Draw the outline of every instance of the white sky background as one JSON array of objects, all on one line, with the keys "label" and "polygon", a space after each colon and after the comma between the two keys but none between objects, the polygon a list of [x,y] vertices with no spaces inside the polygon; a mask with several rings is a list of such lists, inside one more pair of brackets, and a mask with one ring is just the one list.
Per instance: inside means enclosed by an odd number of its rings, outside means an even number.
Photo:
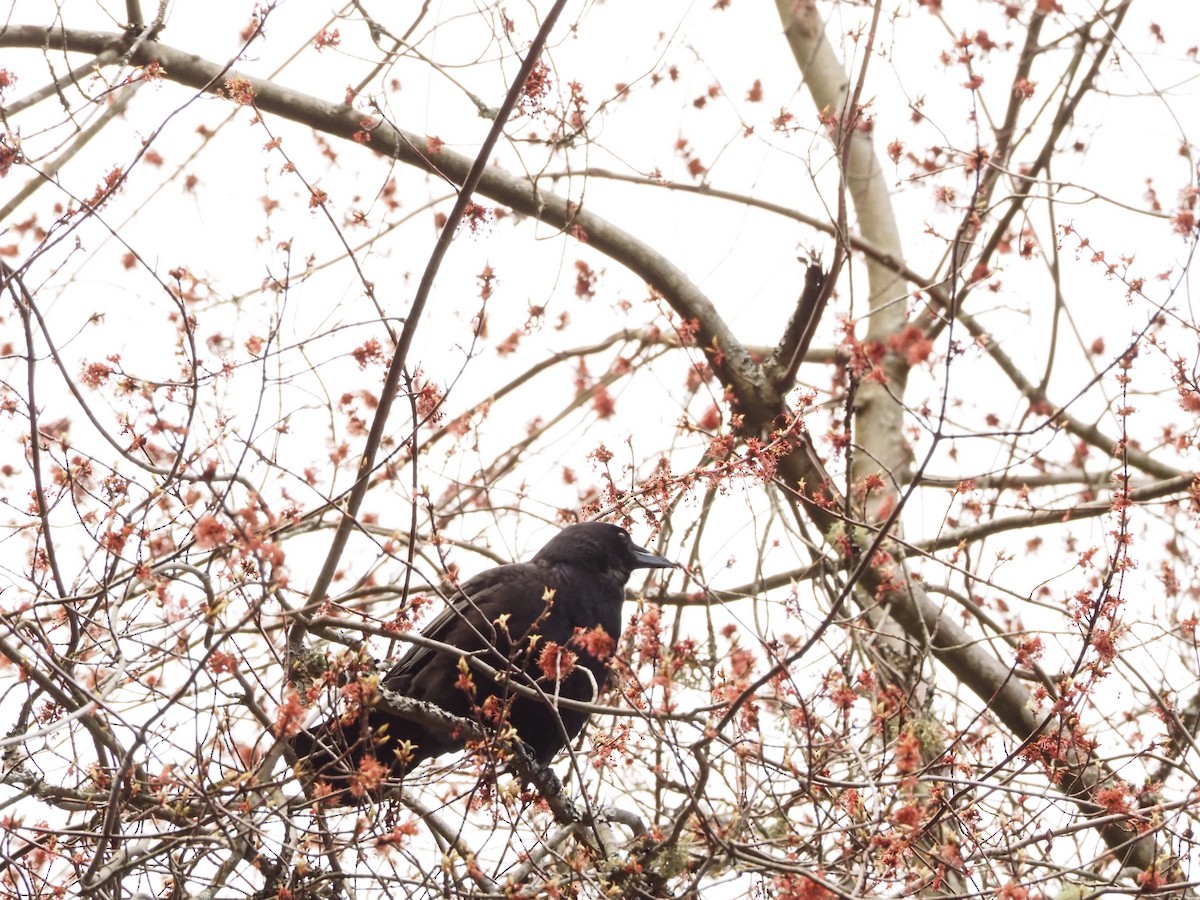
[{"label": "white sky background", "polygon": [[[784,139],[769,124],[785,106],[809,130],[814,118],[770,6],[713,15],[704,4],[656,4],[657,21],[642,23],[647,7],[613,2],[587,6],[571,37],[557,37],[551,56],[559,91],[571,79],[584,84],[593,109],[622,81],[635,89],[594,121],[594,143],[571,162],[631,174],[661,171],[668,179],[694,184],[672,145],[682,136],[695,148],[714,187],[740,191],[820,217],[835,187],[830,147],[821,135],[806,131]],[[1190,250],[1165,223],[1145,216],[1132,234],[1129,215],[1105,215],[1106,200],[1144,210],[1147,173],[1151,172],[1168,216],[1179,187],[1190,182],[1189,160],[1178,152],[1196,124],[1195,64],[1173,43],[1158,49],[1147,26],[1146,11],[1167,36],[1187,34],[1186,22],[1172,23],[1170,4],[1136,6],[1122,33],[1133,49],[1103,73],[1111,94],[1090,97],[1069,133],[1087,146],[1077,159],[1055,160],[1053,178],[1080,186],[1058,210],[1061,226],[1077,201],[1082,231],[1109,259],[1130,254],[1152,300],[1163,300],[1167,285],[1148,279],[1179,267]],[[575,178],[569,192],[662,251],[702,286],[747,343],[769,343],[790,311],[802,272],[794,257],[812,245],[828,259],[831,241],[776,217],[699,197]],[[157,185],[154,177],[131,183],[125,205],[134,216],[120,227],[133,247],[154,247],[159,273],[183,261],[223,292],[242,297],[282,269],[283,255],[257,243],[262,222],[246,212],[251,197],[306,198],[302,186],[279,173],[279,159],[260,151],[263,134],[239,114],[220,137],[230,164],[201,174],[202,202],[165,189],[158,216],[143,216],[135,197]],[[528,304],[547,305],[551,317],[568,303],[578,248],[561,243],[548,228],[504,222],[482,238],[460,239],[443,268],[414,358],[445,385],[459,374],[467,317],[457,299],[475,292],[475,277],[485,262],[495,268],[500,285],[488,311],[496,339],[523,323]],[[868,89],[880,152],[895,137],[920,157],[927,147],[971,148],[977,142],[959,66],[946,67],[937,59],[953,38],[923,10],[915,9],[882,26]],[[459,89],[418,62],[395,70],[404,88],[388,100],[390,113],[403,127],[439,136],[452,148],[470,153],[488,127]],[[1045,364],[1050,296],[1022,296],[1022,265],[1042,274],[1044,255],[1028,263],[1009,257],[1005,285],[987,322],[1011,356],[1037,373]],[[1115,352],[1150,316],[1146,303],[1127,305],[1122,284],[1101,276],[1097,265],[1066,265],[1062,280],[1066,297],[1089,296],[1075,325],[1084,346],[1099,336]],[[362,256],[388,312],[402,316],[435,233],[430,214],[419,210],[403,241]],[[352,272],[340,267],[333,276],[297,286],[290,297],[296,340],[349,320],[362,292]],[[362,35],[342,26],[343,50],[306,51],[306,61],[286,68],[282,83],[334,100],[362,70]],[[469,8],[443,4],[431,21],[446,22],[421,49],[436,59],[466,64],[495,56]],[[237,49],[235,15],[215,22],[206,4],[176,4],[163,39],[218,59],[213,48]],[[378,182],[355,185],[365,198],[357,203],[298,129],[271,122],[307,179],[330,193],[335,218],[369,202]],[[296,205],[271,220],[271,239],[291,241],[293,270],[309,255],[322,262],[335,247],[328,222]],[[321,21],[307,5],[283,4],[270,20],[268,55],[238,64],[243,71],[264,76]],[[221,122],[230,105],[201,96],[155,142],[170,166],[196,143],[194,122]],[[931,203],[931,188],[896,171],[896,208],[902,223],[927,222],[942,234],[958,214]],[[959,462],[934,461],[935,474],[970,476],[1005,463],[989,446],[959,445]],[[908,230],[903,236],[909,263],[917,272],[932,272],[945,253],[945,241]],[[493,65],[448,71],[489,105],[498,104],[502,88]],[[499,363],[493,356],[487,366],[467,366],[456,389],[460,403],[473,402],[495,381]],[[147,318],[127,298],[128,279],[118,269],[109,288],[117,292],[105,315],[130,314],[130,331],[143,337]],[[998,42],[1023,38],[999,16],[978,22],[974,4],[952,25],[970,35],[982,27]],[[1000,56],[995,78],[985,81],[979,114],[1000,115],[1007,91],[1008,57]],[[1062,400],[1076,393],[1087,369],[1057,365],[1049,396]],[[646,294],[637,282],[609,265],[602,289],[637,302]],[[562,463],[578,471],[595,442],[591,434],[564,438]],[[670,428],[682,411],[637,405],[635,439],[651,418]],[[596,335],[646,319],[640,311],[618,324],[602,306],[594,310]],[[679,66],[680,81],[650,90],[646,74],[665,64]],[[997,403],[1002,419],[1023,402],[962,388],[958,395]],[[152,87],[165,114],[179,103],[178,88]],[[928,122],[914,134],[908,103],[921,96]],[[717,83],[724,94],[701,111],[690,104]],[[1032,223],[1043,245],[1054,238],[1037,206]],[[559,350],[578,341],[549,332],[543,335],[548,350]],[[765,100],[751,105],[744,97],[756,78],[763,81]],[[1087,420],[1101,409],[1086,397],[1074,413]],[[663,115],[664,95],[678,96],[678,116]],[[972,65],[986,80],[994,73],[986,54]],[[526,29],[533,27],[526,8],[507,11]],[[446,196],[445,186],[425,178],[430,198]],[[148,343],[140,339],[122,352],[130,362]],[[844,39],[839,51],[853,61],[856,43]],[[336,147],[340,160],[361,153],[354,147]],[[823,202],[812,193],[813,174],[825,191]],[[569,310],[577,323],[588,314],[574,303]],[[848,18],[839,30],[849,33],[862,23]],[[860,313],[844,295],[839,311]],[[1146,103],[1147,91],[1162,92],[1162,102]],[[1071,262],[1074,239],[1067,240],[1063,258]],[[960,204],[971,189],[965,178],[959,188]],[[909,396],[921,397],[918,371]],[[552,159],[546,168],[563,172],[562,159]],[[1174,303],[1189,303],[1186,284]],[[291,27],[297,39],[278,40]],[[817,340],[836,338],[828,327]],[[1055,73],[1040,71],[1043,86]],[[409,185],[418,177],[397,172]]]},{"label": "white sky background", "polygon": [[[309,397],[262,386],[256,364],[212,385],[229,397],[239,431],[266,432],[286,415],[292,430],[277,443],[280,461],[298,472],[331,435],[324,385],[354,382],[356,366],[343,355],[369,336],[383,337],[353,271],[341,264],[305,279],[296,277],[310,256],[318,265],[341,251],[329,222],[307,208],[307,194],[242,108],[192,164],[197,124],[213,128],[234,110],[229,102],[201,95],[167,121],[191,93],[167,82],[141,89],[127,118],[71,161],[61,179],[76,196],[88,196],[105,172],[134,158],[151,125],[166,125],[153,144],[166,163],[158,170],[142,162],[103,217],[161,278],[178,264],[209,281],[214,299],[200,311],[201,356],[212,370],[223,356],[246,364],[245,340],[281,317],[283,344],[305,341],[315,376],[299,374],[294,353],[271,376],[304,387]],[[708,169],[708,183],[822,216],[836,186],[833,162],[770,4],[735,0],[724,14],[703,3],[609,1],[571,7],[550,52],[558,92],[572,79],[583,83],[593,111],[622,82],[634,89],[592,122],[590,147],[573,152],[569,163],[693,183],[673,145],[684,137]],[[1129,47],[1102,73],[1107,92],[1088,99],[1070,130],[1087,151],[1053,163],[1052,176],[1082,188],[1065,192],[1079,205],[1057,207],[1058,225],[1076,209],[1076,226],[1110,259],[1131,254],[1149,298],[1126,303],[1124,286],[1074,254],[1074,238],[1064,241],[1063,286],[1082,348],[1102,336],[1112,357],[1167,295],[1192,248],[1163,218],[1130,216],[1121,206],[1143,209],[1149,173],[1169,217],[1181,187],[1195,182],[1194,159],[1178,152],[1198,131],[1197,62],[1185,52],[1197,38],[1189,4],[1137,2],[1121,34]],[[527,365],[534,345],[553,352],[651,321],[644,287],[609,263],[591,307],[573,301],[574,260],[583,257],[599,270],[606,262],[542,226],[509,218],[477,237],[461,235],[444,264],[412,356],[442,387],[454,382],[446,414],[451,418]],[[575,176],[556,185],[658,249],[695,279],[747,343],[770,343],[789,313],[802,280],[796,255],[814,243],[828,260],[833,244],[795,223],[705,198]],[[46,278],[42,302],[68,361],[119,353],[126,371],[156,381],[179,374],[168,299],[142,269],[124,270],[114,238],[92,223],[38,264],[30,287]],[[899,3],[897,19],[884,17],[868,82],[878,151],[897,138],[920,157],[929,146],[969,149],[977,143],[962,66],[943,66],[937,57],[958,35],[985,29],[996,42],[1024,39],[1021,27],[1006,28],[1000,5],[946,2],[949,31],[915,3]],[[558,476],[562,466],[589,475],[588,454],[602,438],[615,451],[629,435],[637,448],[665,447],[684,406],[663,408],[664,395],[682,398],[683,366],[643,371],[618,395],[615,419],[559,433],[522,507],[547,519],[577,496]],[[450,193],[439,181],[398,169],[399,195],[413,222],[359,256],[389,315],[404,316],[434,239],[433,212],[417,202]],[[329,193],[335,222],[357,207],[368,211],[372,229],[343,229],[355,244],[392,219],[376,198],[388,175],[358,147],[334,144],[340,165],[331,167],[301,128],[267,117],[303,176]],[[380,96],[396,123],[470,154],[490,126],[450,80],[411,62],[395,68],[403,89]],[[420,48],[490,106],[498,106],[516,63],[495,64],[496,48],[472,3],[434,3],[428,21],[439,28]],[[986,322],[1011,356],[1038,374],[1045,364],[1049,306],[1044,254],[1027,263],[1013,255]],[[921,230],[926,224],[945,236],[959,212],[937,207],[930,186],[886,158],[909,264],[918,273],[935,270],[946,242]],[[173,3],[162,41],[217,61],[236,53],[250,4]],[[335,101],[365,70],[369,48],[358,26],[341,21],[342,47],[304,53],[277,77],[282,84]],[[254,44],[238,70],[265,77],[327,22],[323,6],[291,0],[270,15],[267,42]],[[706,542],[703,564],[716,587],[749,581],[761,500],[746,500],[744,516]],[[1023,401],[995,390],[996,372],[971,354],[956,363],[950,386],[966,420],[993,409],[1007,424]],[[450,527],[467,540],[485,533],[502,557],[527,557],[550,533],[532,517],[496,530],[487,512],[475,510]],[[488,262],[500,280],[489,309],[490,337],[475,364],[463,366],[477,274]],[[570,311],[574,326],[563,334],[548,325],[528,339],[516,361],[497,358],[493,345],[525,321],[529,304]],[[483,431],[480,456],[434,457],[423,477],[468,480],[493,449],[511,444],[513,433],[493,419]],[[958,442],[959,459],[936,458],[929,472],[955,477],[983,474],[1010,462],[992,441]],[[51,378],[39,384],[47,417],[72,416],[72,440],[104,460],[111,457]],[[37,133],[35,122],[56,123],[61,114],[52,99],[17,120],[28,156],[45,162],[66,130]],[[985,79],[980,116],[1002,114],[1012,59],[999,52],[974,64]],[[123,20],[123,7],[70,0],[59,8],[68,27],[112,30]],[[1086,355],[1073,347],[1055,370],[1048,394],[1062,403],[1091,378]],[[0,62],[23,79],[3,97],[8,103],[44,83],[44,61],[9,49]],[[934,491],[906,511],[909,536],[936,534],[949,501]],[[1020,576],[1004,571],[1005,582],[1023,591],[1062,573],[1062,557],[1026,558]],[[1137,399],[1138,417],[1165,421],[1179,416],[1176,396],[1170,392]],[[20,595],[24,546],[13,539],[0,542],[0,569]],[[294,283],[285,301],[255,293],[267,273],[283,274],[288,240]],[[11,3],[9,23],[52,22],[49,2]],[[914,373],[908,400],[937,399],[943,372]],[[574,385],[542,382],[522,411],[570,397]],[[12,218],[38,212],[45,222],[60,194],[46,186]],[[409,514],[385,494],[378,509],[383,525],[404,530]],[[1171,301],[1185,321],[1195,323],[1191,281],[1182,282]],[[296,478],[271,481],[304,505],[320,500]],[[533,34],[532,4],[511,7],[520,42]],[[869,11],[842,6],[832,32],[849,33]],[[195,195],[162,180],[177,169],[201,178]],[[803,129],[785,137],[770,127],[784,106]],[[1030,219],[1043,247],[1054,241],[1041,204]],[[796,565],[791,548],[767,553],[766,571]],[[259,196],[281,200],[265,241]],[[1083,398],[1071,411],[1084,420],[1101,414],[1100,396]],[[4,478],[0,490],[20,509],[28,485]],[[647,75],[673,63],[681,79],[650,88]],[[27,172],[15,170],[0,186],[0,204],[24,184]],[[1035,74],[1039,102],[1054,79],[1050,56]],[[1164,360],[1143,355],[1152,385],[1162,391]],[[287,565],[298,588],[312,579],[294,550]],[[914,130],[908,103],[922,95],[929,120]],[[714,83],[723,90],[702,110],[691,103]],[[21,385],[21,360],[9,358],[3,378]],[[9,314],[0,329],[20,346],[19,321]],[[623,320],[607,302],[618,295],[634,303]],[[1087,527],[1098,544],[1112,524],[1098,519]],[[836,48],[852,64],[859,46],[844,38]],[[314,565],[325,551],[324,533],[310,539]],[[470,575],[485,561],[460,554],[456,559]],[[755,79],[763,81],[763,102],[745,100]],[[1069,14],[1087,15],[1091,5],[1063,0]],[[816,342],[826,347],[835,339],[831,318]],[[510,501],[517,485],[505,483],[492,502]],[[1153,20],[1169,41],[1160,48],[1148,28]],[[203,340],[219,333],[231,341],[212,349]],[[800,375],[821,385],[828,373],[815,370]],[[838,310],[851,312],[851,291],[842,292]],[[376,391],[381,369],[361,375]],[[515,156],[503,146],[496,158],[510,166]],[[1197,469],[1195,455],[1172,464]],[[1069,571],[1061,593],[1079,585]],[[985,316],[980,292],[971,311]],[[547,170],[566,169],[557,156]]]},{"label": "white sky background", "polygon": [[[573,36],[555,41],[557,88],[573,78],[584,84],[594,108],[617,81],[634,84],[633,93],[597,120],[595,143],[573,162],[631,174],[659,170],[669,179],[692,183],[672,145],[681,136],[695,146],[714,187],[748,192],[820,216],[808,168],[821,168],[822,185],[830,185],[830,152],[820,136],[779,137],[768,123],[784,106],[807,128],[812,124],[811,102],[796,92],[798,79],[772,8],[708,15],[706,5],[656,3],[659,20],[649,25],[620,1],[588,6]],[[747,343],[770,342],[791,308],[802,272],[794,257],[810,244],[830,256],[829,242],[792,223],[701,198],[595,181],[586,188],[586,202],[681,264],[725,313]],[[282,200],[302,186],[279,174],[279,159],[260,151],[264,134],[241,115],[218,138],[229,162],[217,172],[201,171],[201,195],[193,199],[168,186],[157,196],[154,216],[141,216],[141,200],[158,187],[158,178],[134,178],[109,219],[159,272],[183,262],[222,292],[242,297],[282,267],[282,255],[257,244],[262,222],[247,213],[248,199],[267,194]],[[1074,131],[1088,147],[1074,170],[1056,161],[1054,175],[1114,201],[1143,209],[1146,172],[1152,172],[1168,214],[1178,186],[1189,182],[1188,160],[1177,153],[1195,111],[1192,63],[1167,47],[1158,61],[1141,53],[1119,73],[1107,66],[1113,96],[1089,100]],[[936,56],[952,42],[919,8],[881,29],[869,90],[880,151],[895,135],[919,156],[930,145],[968,148],[975,143],[957,67],[946,69]],[[538,246],[503,223],[482,239],[460,241],[439,279],[439,295],[474,293],[474,277],[485,259],[496,269],[501,286],[491,306],[495,333],[524,319],[525,302],[546,303],[556,284],[573,282],[574,247],[565,249],[548,234],[536,262],[525,262]],[[488,127],[455,87],[415,63],[396,72],[406,87],[387,101],[400,125],[442,137],[450,147],[469,153]],[[1101,200],[1077,191],[1093,246],[1133,255],[1145,275],[1176,267],[1189,249],[1144,219],[1144,234],[1129,234],[1127,217],[1095,215]],[[232,12],[214,18],[208,3],[174,3],[163,40],[218,60],[237,49],[242,18]],[[364,262],[390,312],[402,314],[435,233],[432,227]],[[1104,336],[1113,347],[1143,322],[1124,305],[1123,290],[1085,265],[1067,270],[1065,288],[1095,293],[1096,318],[1080,325],[1083,339]],[[291,87],[335,100],[365,65],[328,49],[288,68],[279,80]],[[239,63],[240,70],[264,76],[321,20],[310,6],[284,3],[270,18],[268,56]],[[222,122],[231,106],[211,97],[198,97],[154,142],[170,172],[196,144],[195,125]],[[379,184],[358,185],[366,201],[354,204],[310,144],[285,123],[271,122],[306,178],[330,193],[335,217],[366,203]],[[271,239],[291,241],[293,259],[328,257],[330,228],[321,216],[292,211],[271,220]],[[362,290],[343,272],[335,281],[295,292],[297,337],[330,321],[329,301],[351,302]],[[120,163],[146,134],[135,128],[123,147],[112,132],[68,169],[67,184],[86,196],[106,165]],[[148,320],[129,298],[129,283],[123,270],[113,267],[111,283],[92,268],[95,292],[80,292],[112,321],[127,309],[130,323],[144,329]],[[490,53],[466,7],[457,27],[439,30],[427,49],[434,57],[470,61]],[[933,221],[929,190],[897,173],[896,209],[902,222]],[[133,123],[158,122],[179,105],[182,89],[167,84],[141,91]],[[930,272],[944,253],[944,242],[906,232],[904,245],[913,269]],[[492,106],[502,95],[493,66],[450,73]],[[461,322],[438,317],[441,301],[421,330],[424,345],[454,346]],[[95,4],[74,2],[63,9],[68,23],[107,27]],[[661,62],[680,65],[681,82],[650,90],[643,76]],[[996,303],[1019,311],[1008,323],[1014,332],[1032,326],[1024,312],[1050,306],[1001,296]],[[1136,4],[1124,38],[1152,50],[1152,41]],[[930,121],[914,139],[907,102],[924,94]],[[1019,28],[1006,33],[1001,21],[962,21],[962,30],[985,27],[996,41],[1022,37]],[[690,109],[690,101],[716,83],[725,93],[704,110]],[[1186,24],[1170,24],[1170,3],[1152,11],[1167,35],[1180,34]],[[17,4],[10,21],[35,21],[38,4]],[[752,105],[743,98],[756,77],[763,81],[765,101]],[[1139,96],[1152,88],[1170,92],[1156,112]],[[1000,110],[1007,86],[985,81],[984,97],[994,87],[993,109]],[[121,350],[129,364],[153,342],[139,340]],[[679,115],[662,115],[664,94],[679,96]],[[439,4],[433,21],[454,20],[454,4]],[[84,250],[120,258],[96,237]],[[362,37],[343,26],[343,51]],[[754,137],[739,138],[739,122],[755,126]],[[914,40],[928,44],[926,55],[906,51]],[[444,186],[430,181],[428,195],[444,196]],[[991,72],[986,57],[975,64],[985,79]],[[279,33],[293,27],[296,40],[279,40]],[[362,151],[338,146],[342,160]],[[889,59],[895,41],[902,69]],[[162,116],[146,113],[150,104],[161,104]],[[774,154],[764,143],[784,147],[788,155]]]},{"label": "white sky background", "polygon": [[[661,169],[668,178],[689,181],[671,146],[681,133],[696,146],[717,187],[760,186],[761,195],[817,213],[806,169],[810,152],[828,170],[828,154],[820,138],[792,137],[794,171],[780,175],[781,162],[765,153],[760,141],[786,142],[770,132],[768,121],[783,104],[811,122],[807,99],[794,93],[796,75],[784,42],[766,38],[779,30],[772,10],[763,8],[757,22],[748,15],[696,15],[698,7],[665,3],[658,10],[671,41],[631,40],[628,4],[610,3],[589,7],[575,37],[558,41],[553,56],[560,83],[578,78],[595,101],[617,80],[635,83],[634,93],[599,129],[598,147],[586,162],[620,171]],[[629,213],[631,191],[593,182],[586,200],[681,263],[728,313],[734,326],[748,341],[771,339],[790,308],[801,270],[792,257],[812,238],[800,228],[761,216],[666,192],[637,192],[639,207]],[[262,223],[246,213],[246,199],[266,193],[285,196],[298,185],[278,173],[278,160],[260,151],[263,136],[242,113],[223,133],[229,165],[201,173],[201,199],[166,188],[146,215],[141,202],[157,185],[157,177],[135,178],[108,216],[130,245],[140,249],[160,274],[180,262],[211,280],[217,292],[242,296],[260,283],[265,271],[281,272],[282,255],[256,243]],[[1172,121],[1190,111],[1191,65],[1179,58],[1162,60],[1163,74],[1148,72],[1152,85],[1184,85],[1154,119],[1140,103],[1137,129],[1124,125],[1122,89],[1079,131],[1089,147],[1079,172],[1055,173],[1134,207],[1140,204],[1145,169],[1159,170],[1164,202],[1186,177],[1187,162],[1175,151],[1188,123]],[[545,303],[559,278],[570,286],[573,250],[549,239],[534,253],[523,231],[508,241],[510,226],[501,223],[484,239],[461,240],[442,272],[439,298],[470,292],[482,259],[490,261],[501,279],[492,328],[498,336],[523,319],[525,302]],[[51,308],[68,333],[92,311],[105,313],[104,352],[120,352],[128,370],[170,371],[171,338],[149,331],[158,321],[144,312],[154,293],[129,294],[130,275],[115,264],[120,257],[95,230],[84,243],[84,254],[106,254],[109,265],[88,267],[85,290],[73,290]],[[908,133],[906,98],[926,94],[929,110],[945,111],[937,92],[961,96],[959,74],[938,64],[939,31],[919,9],[880,35],[884,52],[893,41],[925,40],[930,47],[925,67],[914,72],[912,53],[894,79],[873,78],[879,142],[894,131]],[[391,101],[400,124],[439,135],[451,146],[468,151],[487,126],[443,79],[422,86],[423,66],[399,74],[407,87]],[[240,16],[213,17],[209,4],[175,5],[162,39],[217,59],[236,48]],[[330,299],[352,306],[360,292],[352,277],[344,274],[296,287],[290,297],[297,339],[354,316],[331,312]],[[417,239],[366,262],[388,308],[401,314],[435,231],[416,229]],[[1122,288],[1076,266],[1065,283],[1096,292],[1097,315],[1080,325],[1084,340],[1103,334],[1114,347],[1142,320],[1125,306]],[[1138,235],[1106,233],[1104,217],[1088,216],[1094,244],[1136,254],[1145,271],[1155,273],[1177,263],[1187,249],[1163,228]],[[290,86],[335,98],[362,65],[328,49],[280,77]],[[203,96],[169,124],[155,145],[173,166],[195,144],[194,125],[222,121],[230,105]],[[418,343],[435,348],[440,377],[450,379],[460,356],[462,314],[436,301]],[[111,131],[67,170],[67,183],[84,196],[105,167],[129,158],[143,134],[134,130],[123,147]],[[329,252],[330,227],[316,214],[294,212],[272,223],[272,238],[291,241],[293,260]],[[664,58],[682,65],[680,117],[657,115],[660,99],[636,80]],[[292,47],[315,22],[308,7],[285,3],[270,19],[270,47]],[[132,122],[157,122],[180,103],[180,89],[165,85],[142,90]],[[326,186],[320,158],[291,128],[273,122],[305,176]],[[726,92],[715,115],[728,127],[710,127],[710,111],[690,111],[687,101],[718,80]],[[968,122],[942,115],[932,123],[948,145],[969,147],[975,137]],[[929,269],[942,251],[941,243],[904,235],[913,268]],[[907,222],[906,208],[928,208],[929,198],[920,185],[902,185],[896,203]],[[485,68],[471,89],[494,104],[500,94],[493,70]],[[89,3],[63,8],[71,26],[90,25],[79,16],[93,13],[97,29],[108,25]],[[578,467],[592,440],[564,438],[563,459]],[[754,106],[741,99],[754,78],[762,78],[767,100]],[[640,428],[649,414],[670,425],[680,411],[650,408],[637,413]],[[1122,159],[1158,153],[1162,167],[1119,165]],[[1017,300],[1011,328],[1038,333]],[[261,76],[278,60],[252,58],[238,67]],[[434,40],[429,52],[454,57],[446,48],[457,36],[452,29]],[[470,61],[487,50],[483,42],[466,40],[460,58]],[[737,138],[739,116],[758,130],[754,139]],[[88,355],[86,333],[67,350],[82,359]],[[30,21],[29,6],[17,6],[10,21]],[[1129,66],[1130,90],[1140,86],[1142,71]],[[276,41],[280,30],[296,28],[296,42]],[[491,381],[492,368],[479,366],[466,371]],[[1133,23],[1124,30],[1131,39],[1149,36]],[[162,104],[162,117],[144,114],[149,103]],[[344,193],[328,186],[336,210]],[[416,122],[406,98],[418,95]],[[430,196],[443,195],[442,185],[430,183]],[[344,61],[345,77],[329,73]],[[994,40],[1005,32],[988,22]],[[135,339],[111,347],[124,333]]]}]

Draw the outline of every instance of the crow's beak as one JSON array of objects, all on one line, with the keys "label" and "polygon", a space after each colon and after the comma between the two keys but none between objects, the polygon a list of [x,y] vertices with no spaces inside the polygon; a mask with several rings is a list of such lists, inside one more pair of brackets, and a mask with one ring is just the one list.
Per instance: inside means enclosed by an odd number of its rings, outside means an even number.
[{"label": "crow's beak", "polygon": [[631,549],[635,560],[635,564],[634,568],[668,568],[675,567],[676,564],[648,550],[637,545],[632,545]]}]

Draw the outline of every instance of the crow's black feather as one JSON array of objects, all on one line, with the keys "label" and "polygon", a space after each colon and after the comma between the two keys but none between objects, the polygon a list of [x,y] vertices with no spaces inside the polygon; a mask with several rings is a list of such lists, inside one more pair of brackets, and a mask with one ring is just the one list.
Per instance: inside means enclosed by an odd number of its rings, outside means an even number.
[{"label": "crow's black feather", "polygon": [[[546,764],[584,727],[587,713],[554,705],[555,697],[593,702],[609,678],[609,658],[620,634],[624,587],[634,569],[670,567],[674,564],[634,544],[625,530],[608,523],[591,522],[572,525],[562,530],[528,562],[497,567],[467,580],[449,606],[422,629],[422,636],[472,654],[499,672],[525,672],[529,677],[513,676],[518,683],[536,682],[545,699],[523,696],[477,670],[470,673],[471,690],[465,689],[459,656],[416,644],[385,674],[381,683],[395,693],[432,704],[455,715],[479,721],[489,727],[509,724],[539,763]],[[314,778],[326,781],[335,791],[333,802],[357,802],[363,791],[347,791],[365,759],[373,756],[396,779],[422,761],[464,746],[460,738],[399,717],[376,704],[350,717],[334,716],[317,727],[293,736],[292,746]],[[554,644],[576,656],[574,669],[556,670]],[[406,741],[412,746],[409,755],[399,752]]]}]

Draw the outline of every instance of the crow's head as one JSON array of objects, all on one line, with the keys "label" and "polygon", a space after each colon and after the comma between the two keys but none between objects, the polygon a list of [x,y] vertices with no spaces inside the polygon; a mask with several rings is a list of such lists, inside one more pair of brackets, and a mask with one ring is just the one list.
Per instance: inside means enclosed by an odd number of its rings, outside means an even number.
[{"label": "crow's head", "polygon": [[535,562],[551,565],[565,565],[600,574],[611,573],[623,585],[635,568],[674,568],[674,563],[635,544],[625,530],[613,524],[601,522],[585,522],[571,525],[565,528],[541,549],[534,558]]}]

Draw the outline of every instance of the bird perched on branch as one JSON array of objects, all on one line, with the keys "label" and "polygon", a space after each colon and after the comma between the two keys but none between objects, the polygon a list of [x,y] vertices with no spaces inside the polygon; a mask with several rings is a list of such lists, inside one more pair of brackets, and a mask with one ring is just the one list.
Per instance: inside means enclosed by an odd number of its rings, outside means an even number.
[{"label": "bird perched on branch", "polygon": [[[589,714],[556,705],[557,698],[594,702],[610,677],[609,662],[620,634],[625,585],[634,569],[671,567],[675,564],[635,544],[624,529],[608,523],[588,522],[566,526],[528,562],[505,565],[480,573],[463,584],[449,605],[420,632],[423,637],[457,649],[456,653],[421,644],[413,645],[379,682],[394,694],[422,701],[503,734],[510,727],[527,746],[535,760],[545,766],[581,730]],[[292,746],[315,780],[326,782],[334,791],[332,803],[356,803],[376,792],[385,777],[398,778],[418,763],[464,746],[464,739],[452,729],[396,716],[377,697],[292,738]],[[513,683],[526,685],[538,694],[532,697],[512,688]]]}]

